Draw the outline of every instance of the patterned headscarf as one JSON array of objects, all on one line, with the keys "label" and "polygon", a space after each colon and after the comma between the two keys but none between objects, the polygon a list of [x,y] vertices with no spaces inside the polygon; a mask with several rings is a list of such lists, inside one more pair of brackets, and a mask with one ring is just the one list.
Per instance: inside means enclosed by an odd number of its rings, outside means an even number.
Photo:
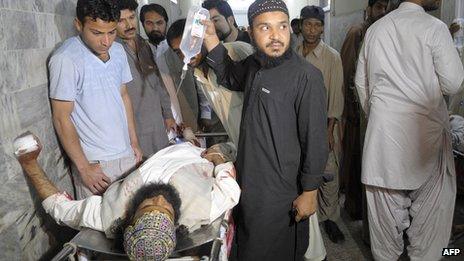
[{"label": "patterned headscarf", "polygon": [[284,1],[280,0],[256,0],[255,2],[251,4],[248,10],[248,21],[250,26],[252,26],[253,19],[257,16],[263,13],[268,12],[279,11],[283,12],[288,15],[289,15],[288,9]]},{"label": "patterned headscarf", "polygon": [[176,229],[173,220],[165,213],[158,211],[152,211],[144,214],[136,220],[135,224],[127,227],[124,233],[124,248],[130,260],[149,260],[164,261],[171,255],[175,248],[176,244]]}]

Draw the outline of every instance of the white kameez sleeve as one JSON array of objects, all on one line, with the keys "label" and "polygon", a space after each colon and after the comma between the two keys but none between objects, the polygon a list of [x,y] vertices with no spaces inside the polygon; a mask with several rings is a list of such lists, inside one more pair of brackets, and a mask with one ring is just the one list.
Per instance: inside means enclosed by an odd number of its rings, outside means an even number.
[{"label": "white kameez sleeve", "polygon": [[240,196],[240,189],[235,179],[235,171],[233,163],[229,162],[227,163],[221,164],[215,167],[215,180],[213,184],[213,188],[211,193],[212,199],[211,209],[210,216],[210,221],[212,222],[215,220],[228,210],[233,208],[234,206],[238,204]]},{"label": "white kameez sleeve", "polygon": [[363,110],[367,115],[368,113],[368,104],[369,96],[368,98],[369,92],[368,83],[369,83],[368,79],[367,75],[368,77],[365,49],[365,45],[363,44],[359,55],[356,72],[355,79],[355,83],[359,100],[361,104]]},{"label": "white kameez sleeve", "polygon": [[430,37],[432,43],[430,45],[432,50],[433,62],[435,67],[435,71],[438,77],[442,93],[446,95],[453,95],[457,93],[461,90],[461,84],[463,83],[464,75],[463,66],[448,29],[444,23],[440,23],[439,25]]},{"label": "white kameez sleeve", "polygon": [[93,229],[99,231],[104,231],[101,218],[101,206],[102,200],[101,196],[92,196],[82,200],[72,200],[64,193],[57,193],[47,198],[42,202],[42,206],[49,215],[53,217],[58,224],[63,224],[78,230],[84,227]]}]

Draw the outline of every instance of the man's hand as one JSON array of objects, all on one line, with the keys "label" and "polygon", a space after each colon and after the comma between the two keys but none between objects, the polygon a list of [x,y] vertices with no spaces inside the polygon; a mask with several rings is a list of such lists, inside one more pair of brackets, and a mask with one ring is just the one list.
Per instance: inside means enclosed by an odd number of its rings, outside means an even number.
[{"label": "man's hand", "polygon": [[460,30],[460,25],[457,23],[452,23],[449,28],[451,35],[454,36],[454,34]]},{"label": "man's hand", "polygon": [[168,132],[171,130],[172,130],[177,133],[178,131],[178,127],[174,119],[170,118],[171,119],[165,119],[165,126]]},{"label": "man's hand", "polygon": [[328,139],[329,151],[332,151],[334,149],[335,143],[335,139],[333,133],[333,129],[331,132],[329,129],[328,135]]},{"label": "man's hand", "polygon": [[191,128],[189,127],[185,127],[182,132],[182,135],[185,140],[189,142],[198,147],[201,147],[201,145],[200,143],[194,134]]},{"label": "man's hand", "polygon": [[328,141],[329,151],[332,151],[335,145],[335,139],[333,134],[335,129],[336,121],[336,119],[334,118],[329,118],[328,121],[328,132],[327,130],[328,136]]},{"label": "man's hand", "polygon": [[216,166],[225,163],[225,158],[221,153],[211,147],[205,150],[201,153],[201,157],[213,163]]},{"label": "man's hand", "polygon": [[134,152],[134,154],[136,161],[136,165],[140,163],[141,162],[143,157],[143,153],[139,145],[137,144],[133,145],[131,145],[132,148]]},{"label": "man's hand", "polygon": [[201,118],[199,121],[199,126],[201,129],[201,131],[206,133],[209,132],[209,131],[213,126],[211,119],[207,119]]},{"label": "man's hand", "polygon": [[102,170],[99,164],[95,164],[90,164],[85,168],[81,170],[79,170],[80,175],[85,186],[94,194],[102,194],[107,188],[111,183],[111,182],[110,178],[105,175]]},{"label": "man's hand", "polygon": [[21,165],[26,165],[33,162],[36,162],[39,155],[43,147],[38,138],[34,135],[34,139],[37,143],[37,149],[33,151],[25,153],[26,150],[22,150],[18,151],[17,158]]},{"label": "man's hand", "polygon": [[307,218],[316,212],[317,208],[317,190],[312,190],[314,191],[305,191],[298,197],[293,201],[293,208],[296,209],[297,213],[295,217],[295,221],[298,222],[302,220]]},{"label": "man's hand", "polygon": [[204,44],[208,52],[209,52],[217,46],[220,42],[218,36],[217,36],[215,27],[213,23],[209,20],[202,20],[202,24],[207,27],[206,28],[204,38]]}]

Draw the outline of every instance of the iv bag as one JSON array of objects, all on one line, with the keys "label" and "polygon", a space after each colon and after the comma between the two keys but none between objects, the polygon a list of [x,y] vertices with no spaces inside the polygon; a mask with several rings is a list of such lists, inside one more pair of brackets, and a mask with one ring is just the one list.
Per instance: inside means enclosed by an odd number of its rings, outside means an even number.
[{"label": "iv bag", "polygon": [[205,9],[198,6],[192,6],[189,11],[187,18],[185,27],[181,43],[180,48],[184,55],[184,64],[190,63],[191,58],[200,53],[203,42],[205,32],[206,28],[201,22],[203,20],[207,20],[210,18],[209,11]]}]

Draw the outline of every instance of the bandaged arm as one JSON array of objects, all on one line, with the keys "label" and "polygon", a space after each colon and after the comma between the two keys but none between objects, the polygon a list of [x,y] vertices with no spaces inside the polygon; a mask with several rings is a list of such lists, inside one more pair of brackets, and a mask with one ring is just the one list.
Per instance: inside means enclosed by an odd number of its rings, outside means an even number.
[{"label": "bandaged arm", "polygon": [[218,218],[224,213],[228,210],[232,209],[236,204],[237,206],[240,196],[240,189],[235,179],[236,178],[235,169],[233,163],[229,162],[223,164],[217,165],[214,170],[215,179],[213,183],[213,188],[211,193],[212,199],[211,209],[210,216],[210,221],[212,222]]},{"label": "bandaged arm", "polygon": [[83,200],[72,200],[70,196],[66,193],[60,193],[58,188],[50,181],[35,158],[30,160],[20,160],[20,163],[31,183],[36,190],[39,197],[42,201],[42,205],[45,211],[53,217],[57,223],[66,225],[72,228],[77,229],[85,227],[101,231],[103,230],[100,212],[101,208],[101,196],[92,196]]}]

